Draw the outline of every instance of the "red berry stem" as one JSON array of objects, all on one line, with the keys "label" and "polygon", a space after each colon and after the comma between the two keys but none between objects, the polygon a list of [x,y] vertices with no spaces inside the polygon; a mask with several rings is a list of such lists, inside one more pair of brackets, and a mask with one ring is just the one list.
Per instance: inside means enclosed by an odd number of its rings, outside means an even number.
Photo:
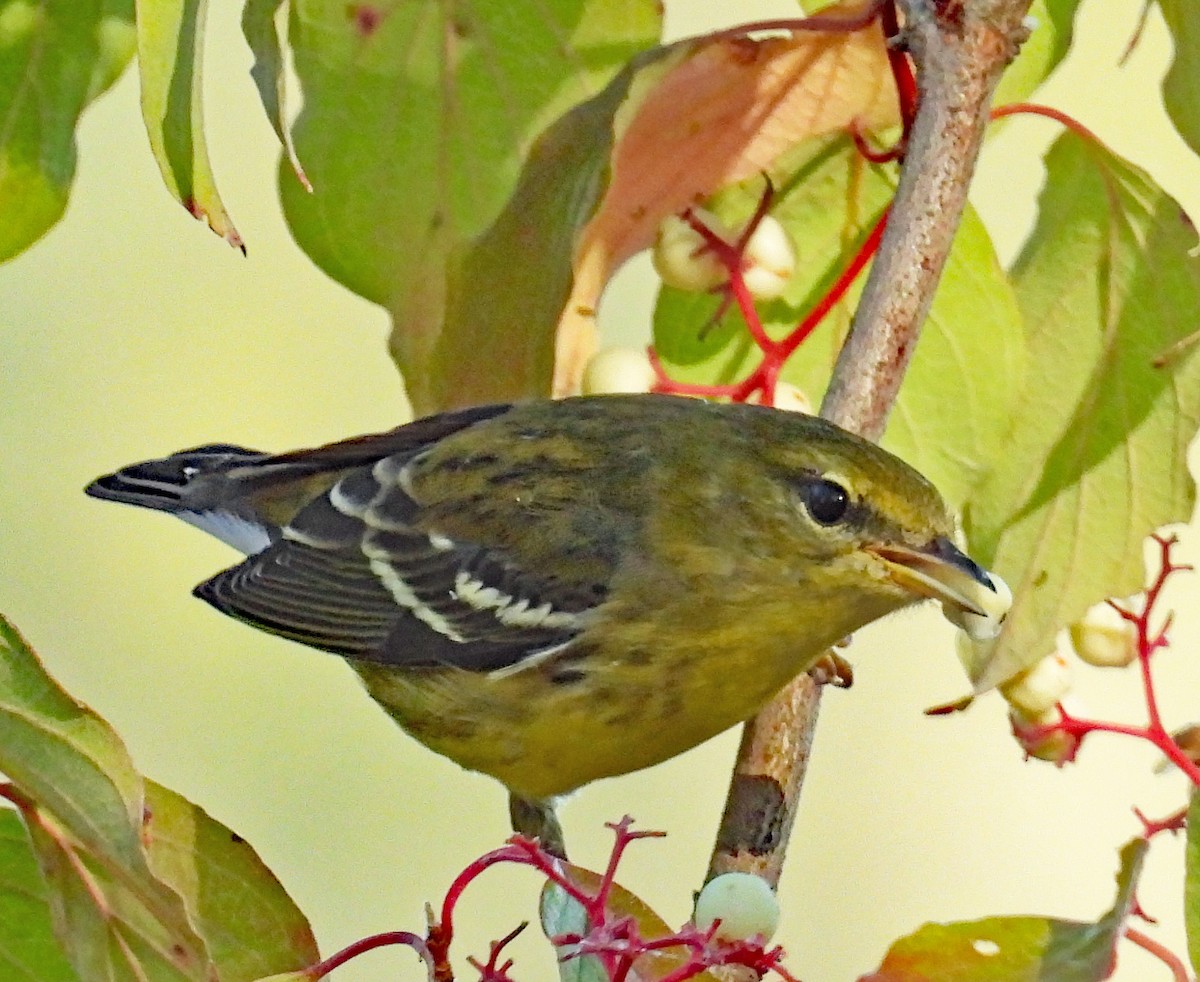
[{"label": "red berry stem", "polygon": [[396,945],[406,945],[412,947],[433,971],[433,959],[424,938],[407,931],[390,931],[366,937],[354,942],[327,958],[305,970],[305,974],[315,981],[324,977],[340,966],[365,953],[379,948]]},{"label": "red berry stem", "polygon": [[1126,621],[1133,625],[1135,632],[1135,645],[1148,721],[1144,726],[1078,718],[1073,716],[1059,704],[1060,719],[1055,723],[1040,728],[1035,738],[1055,732],[1063,732],[1079,741],[1089,733],[1104,732],[1130,736],[1150,742],[1187,776],[1194,786],[1200,787],[1200,769],[1168,731],[1162,721],[1151,664],[1154,653],[1169,645],[1168,634],[1173,617],[1168,613],[1159,629],[1153,629],[1152,621],[1164,587],[1175,573],[1193,570],[1190,565],[1177,563],[1172,559],[1172,551],[1178,543],[1178,537],[1154,534],[1152,538],[1159,548],[1158,570],[1144,597],[1140,610],[1136,612],[1110,600],[1109,605]]},{"label": "red berry stem", "polygon": [[895,0],[887,0],[880,12],[881,23],[884,33],[888,59],[896,87],[902,126],[902,135],[892,151],[892,159],[903,159],[918,105],[918,92],[911,60],[899,41],[901,37]]},{"label": "red berry stem", "polygon": [[[890,209],[885,209],[849,263],[813,308],[784,339],[775,341],[767,334],[742,277],[742,249],[747,234],[740,235],[738,247],[725,242],[689,210],[682,215],[692,228],[705,239],[706,245],[727,268],[730,277],[726,287],[739,308],[751,337],[763,355],[758,367],[741,382],[727,385],[709,385],[678,382],[670,378],[652,346],[647,353],[658,378],[655,391],[712,398],[728,398],[737,402],[745,401],[756,392],[761,392],[764,404],[772,404],[779,376],[787,360],[843,298],[877,250],[885,228]],[[766,212],[760,208],[755,214],[756,223]]]},{"label": "red berry stem", "polygon": [[1057,121],[1087,141],[1102,146],[1102,142],[1096,134],[1069,114],[1055,108],[1035,103],[1019,102],[993,108],[989,117],[993,121],[1006,117],[1016,115],[1037,115]]},{"label": "red berry stem", "polygon": [[1191,982],[1191,977],[1186,967],[1176,955],[1160,943],[1135,929],[1126,927],[1124,934],[1126,938],[1160,960],[1171,971],[1174,982]]},{"label": "red berry stem", "polygon": [[1186,828],[1188,808],[1186,806],[1163,819],[1155,820],[1147,818],[1136,806],[1133,810],[1135,815],[1143,826],[1142,837],[1147,840],[1164,832],[1176,833]]},{"label": "red berry stem", "polygon": [[502,938],[491,943],[489,957],[486,963],[481,963],[469,956],[467,961],[480,972],[481,982],[513,982],[507,971],[514,965],[513,959],[508,959],[502,964],[497,964],[500,956],[506,946],[527,928],[529,922],[523,922]]}]

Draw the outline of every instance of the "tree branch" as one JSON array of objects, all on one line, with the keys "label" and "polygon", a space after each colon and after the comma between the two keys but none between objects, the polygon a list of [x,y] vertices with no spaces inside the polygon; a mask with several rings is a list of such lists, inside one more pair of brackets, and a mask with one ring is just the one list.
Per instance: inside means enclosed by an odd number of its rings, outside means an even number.
[{"label": "tree branch", "polygon": [[[822,407],[823,416],[870,439],[879,439],[930,305],[963,210],[997,81],[1028,33],[1022,22],[1030,0],[900,0],[905,22],[902,37],[916,63],[919,100],[892,213]],[[708,878],[733,869],[758,873],[774,886],[778,881],[815,732],[820,689],[803,675],[746,725]]]}]

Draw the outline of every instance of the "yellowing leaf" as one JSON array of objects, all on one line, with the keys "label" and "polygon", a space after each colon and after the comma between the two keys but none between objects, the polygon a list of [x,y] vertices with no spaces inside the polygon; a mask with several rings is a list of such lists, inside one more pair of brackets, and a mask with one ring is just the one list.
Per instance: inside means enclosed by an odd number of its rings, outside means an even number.
[{"label": "yellowing leaf", "polygon": [[169,191],[196,218],[207,222],[210,228],[237,249],[244,246],[217,191],[207,151],[203,117],[201,68],[207,0],[137,0],[137,38],[138,64],[141,81],[141,107],[152,151]]},{"label": "yellowing leaf", "polygon": [[246,0],[242,18],[242,31],[255,56],[255,62],[251,69],[251,75],[257,87],[263,107],[298,181],[311,193],[312,188],[296,154],[286,113],[286,90],[284,60],[277,22],[284,0]]},{"label": "yellowing leaf", "polygon": [[277,880],[248,843],[190,801],[160,785],[147,780],[145,818],[142,836],[154,875],[172,887],[183,899],[192,922],[203,939],[223,980],[253,979],[284,967],[306,966],[319,960],[318,952],[308,922],[288,897]]},{"label": "yellowing leaf", "polygon": [[1041,917],[998,917],[948,924],[928,924],[892,946],[878,971],[860,978],[859,982],[929,982],[933,979],[966,982],[1099,982],[1110,977],[1115,957],[1114,948],[1120,939],[1133,899],[1133,892],[1147,848],[1145,840],[1133,840],[1122,849],[1117,899],[1112,909],[1095,924]]}]

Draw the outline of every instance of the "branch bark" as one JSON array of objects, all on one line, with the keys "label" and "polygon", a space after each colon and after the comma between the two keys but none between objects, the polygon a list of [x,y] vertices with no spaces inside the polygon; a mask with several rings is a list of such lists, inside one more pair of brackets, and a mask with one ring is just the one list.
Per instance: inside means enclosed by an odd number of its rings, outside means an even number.
[{"label": "branch bark", "polygon": [[[997,81],[1027,35],[1023,22],[1030,0],[900,0],[904,21],[902,37],[915,62],[920,97],[890,217],[847,340],[841,352],[821,410],[823,416],[874,441],[881,435],[930,305],[963,211]],[[746,725],[707,879],[732,870],[757,873],[774,886],[778,882],[814,737],[821,691],[808,676],[801,676]]]}]

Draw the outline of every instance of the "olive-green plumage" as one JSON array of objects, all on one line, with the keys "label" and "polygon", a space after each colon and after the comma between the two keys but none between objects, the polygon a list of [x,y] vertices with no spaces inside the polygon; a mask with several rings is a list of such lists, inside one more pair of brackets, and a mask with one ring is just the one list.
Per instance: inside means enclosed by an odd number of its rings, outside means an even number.
[{"label": "olive-green plumage", "polygon": [[988,576],[950,544],[954,523],[936,490],[893,455],[818,418],[755,407],[645,395],[582,398],[446,413],[386,433],[311,450],[269,457],[229,447],[202,448],[134,466],[93,482],[89,494],[170,511],[243,546],[250,558],[197,588],[204,600],[259,627],[348,657],[373,697],[415,738],[463,765],[495,776],[519,797],[538,800],[664,760],[746,718],[839,640],[873,619],[930,595],[971,609],[971,590]]}]

